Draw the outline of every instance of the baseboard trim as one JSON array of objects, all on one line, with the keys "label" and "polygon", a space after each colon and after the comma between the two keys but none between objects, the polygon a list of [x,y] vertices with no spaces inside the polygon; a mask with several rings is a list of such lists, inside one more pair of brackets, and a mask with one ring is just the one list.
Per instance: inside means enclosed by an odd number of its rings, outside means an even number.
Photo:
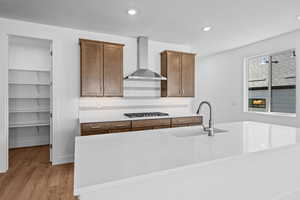
[{"label": "baseboard trim", "polygon": [[18,148],[29,147],[40,146],[44,145],[48,145],[49,143],[49,138],[47,137],[43,138],[39,138],[38,140],[36,139],[25,139],[13,141],[11,141],[11,144],[9,146],[10,149]]},{"label": "baseboard trim", "polygon": [[53,159],[52,164],[55,165],[65,164],[69,163],[73,163],[74,161],[74,155],[72,154],[70,155],[61,156],[53,157]]},{"label": "baseboard trim", "polygon": [[44,145],[39,145],[29,146],[15,147],[9,148],[9,150],[24,149],[26,149],[38,147],[48,147],[51,145],[47,144],[42,144]]}]

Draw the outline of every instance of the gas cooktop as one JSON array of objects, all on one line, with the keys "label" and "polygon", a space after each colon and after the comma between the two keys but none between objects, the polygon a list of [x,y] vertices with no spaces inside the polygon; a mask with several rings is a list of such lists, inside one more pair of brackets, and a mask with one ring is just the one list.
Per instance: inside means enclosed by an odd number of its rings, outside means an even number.
[{"label": "gas cooktop", "polygon": [[143,112],[141,113],[124,113],[124,115],[130,118],[141,117],[157,117],[162,116],[166,116],[170,115],[168,113],[156,112]]}]

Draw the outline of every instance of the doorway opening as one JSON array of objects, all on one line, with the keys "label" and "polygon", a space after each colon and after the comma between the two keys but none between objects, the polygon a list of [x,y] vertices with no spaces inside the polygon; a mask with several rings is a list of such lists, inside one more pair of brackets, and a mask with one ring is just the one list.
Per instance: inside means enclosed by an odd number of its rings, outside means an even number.
[{"label": "doorway opening", "polygon": [[8,68],[9,108],[9,149],[32,147],[45,145],[49,146],[49,161],[52,162],[52,143],[53,139],[52,128],[52,41],[44,39],[33,38],[13,35],[9,35],[8,40],[9,65]]}]

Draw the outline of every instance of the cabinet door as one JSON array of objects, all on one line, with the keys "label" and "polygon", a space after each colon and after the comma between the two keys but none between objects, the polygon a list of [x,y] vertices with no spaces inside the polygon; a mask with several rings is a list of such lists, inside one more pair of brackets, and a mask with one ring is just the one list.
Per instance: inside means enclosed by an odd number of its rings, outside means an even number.
[{"label": "cabinet door", "polygon": [[104,96],[123,96],[123,47],[118,45],[104,44]]},{"label": "cabinet door", "polygon": [[181,96],[181,54],[179,53],[172,52],[168,52],[167,59],[167,96],[172,97],[177,97]]},{"label": "cabinet door", "polygon": [[87,42],[81,42],[81,96],[92,97],[99,96],[103,96],[103,45],[97,43]]},{"label": "cabinet door", "polygon": [[185,97],[194,97],[194,84],[195,68],[194,70],[195,62],[195,56],[192,54],[184,54],[183,52],[182,57],[182,62],[181,60],[182,65],[181,67],[182,75],[182,81],[181,79],[182,87],[182,96]]}]

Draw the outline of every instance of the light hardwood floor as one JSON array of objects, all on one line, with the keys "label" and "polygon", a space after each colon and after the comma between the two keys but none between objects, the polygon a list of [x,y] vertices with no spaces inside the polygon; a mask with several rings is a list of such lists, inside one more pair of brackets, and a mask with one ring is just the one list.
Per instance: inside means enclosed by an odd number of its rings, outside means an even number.
[{"label": "light hardwood floor", "polygon": [[49,163],[49,146],[41,146],[39,147],[35,147],[15,149],[9,151],[9,165],[10,167],[7,173],[0,174],[0,200],[74,200],[78,198],[73,197],[73,177],[74,171],[73,164],[69,164],[53,166]]}]

